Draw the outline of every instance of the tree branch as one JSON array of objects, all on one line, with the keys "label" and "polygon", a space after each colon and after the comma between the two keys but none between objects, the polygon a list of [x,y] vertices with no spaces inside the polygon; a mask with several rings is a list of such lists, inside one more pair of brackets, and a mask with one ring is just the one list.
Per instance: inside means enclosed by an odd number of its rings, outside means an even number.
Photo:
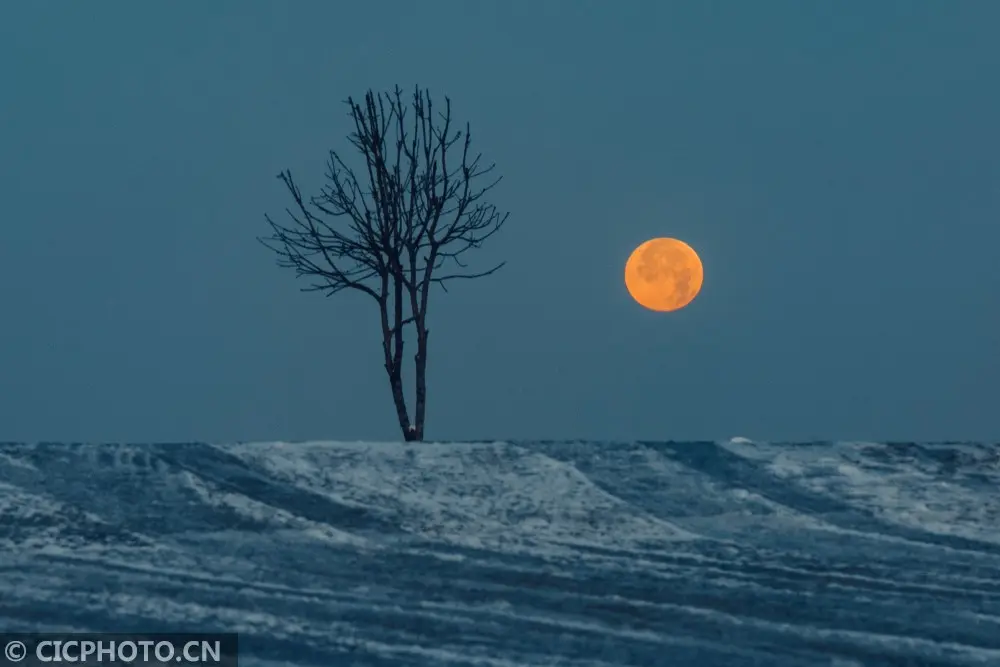
[{"label": "tree branch", "polygon": [[[502,228],[509,217],[484,199],[502,180],[493,174],[496,165],[483,163],[481,154],[471,153],[471,126],[453,127],[451,99],[444,97],[444,110],[435,108],[429,92],[416,87],[407,101],[398,85],[391,93],[368,92],[362,101],[345,100],[354,126],[347,140],[363,159],[362,172],[353,170],[336,150],[329,151],[325,183],[318,195],[305,200],[288,170],[278,174],[296,204],[286,211],[289,222],[282,224],[265,215],[273,234],[258,239],[276,254],[279,266],[290,268],[310,283],[302,291],[320,291],[329,296],[351,288],[369,295],[384,308],[394,296],[394,284],[400,284],[408,295],[407,311],[386,326],[393,337],[404,325],[424,322],[430,284],[489,276],[501,268],[504,262],[484,271],[470,269],[463,255],[479,247]],[[440,275],[449,261],[457,270]]]}]

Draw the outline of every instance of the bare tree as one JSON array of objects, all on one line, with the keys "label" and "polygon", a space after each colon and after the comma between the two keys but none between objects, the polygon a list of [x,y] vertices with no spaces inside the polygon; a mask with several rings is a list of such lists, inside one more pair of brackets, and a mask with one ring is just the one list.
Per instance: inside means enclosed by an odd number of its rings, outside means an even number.
[{"label": "bare tree", "polygon": [[[508,216],[482,199],[501,179],[491,175],[495,165],[480,165],[481,155],[470,153],[470,125],[457,129],[453,125],[450,100],[445,98],[444,110],[435,112],[429,93],[417,86],[407,104],[398,85],[391,93],[366,92],[363,105],[350,98],[346,101],[355,129],[347,138],[365,160],[360,179],[336,151],[330,151],[325,185],[319,195],[305,199],[287,169],[278,175],[294,199],[295,207],[286,209],[290,221],[284,226],[265,215],[273,234],[258,239],[277,254],[279,266],[291,268],[311,283],[302,291],[319,291],[329,296],[348,289],[365,293],[378,304],[384,362],[400,427],[406,441],[423,441],[426,409],[426,375],[429,331],[427,325],[429,294],[434,283],[446,289],[449,280],[481,278],[498,270],[504,262],[480,272],[470,271],[462,256],[501,229]],[[417,334],[414,361],[415,398],[412,421],[406,403],[403,379],[404,328],[413,326]]]}]

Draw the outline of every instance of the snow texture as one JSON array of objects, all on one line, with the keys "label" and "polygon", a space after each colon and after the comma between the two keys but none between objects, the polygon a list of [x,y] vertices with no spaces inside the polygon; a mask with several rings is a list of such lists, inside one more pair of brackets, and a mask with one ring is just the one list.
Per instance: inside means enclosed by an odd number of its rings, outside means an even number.
[{"label": "snow texture", "polygon": [[831,667],[1000,665],[1000,447],[984,444],[762,443],[736,437],[721,443],[304,443],[97,445],[45,443],[0,445],[0,626],[7,630],[74,630],[127,632],[239,631],[243,667],[363,665],[482,665],[491,667],[652,665]]}]

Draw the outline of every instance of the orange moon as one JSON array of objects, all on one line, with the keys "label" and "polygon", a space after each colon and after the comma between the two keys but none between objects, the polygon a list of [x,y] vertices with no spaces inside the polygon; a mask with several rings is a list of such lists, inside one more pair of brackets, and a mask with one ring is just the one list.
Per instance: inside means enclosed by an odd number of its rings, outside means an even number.
[{"label": "orange moon", "polygon": [[660,312],[675,311],[688,305],[697,295],[702,287],[704,275],[702,262],[694,249],[680,240],[669,238],[656,238],[647,241],[636,248],[627,260],[625,268],[625,282],[627,290],[635,301],[645,308]]}]

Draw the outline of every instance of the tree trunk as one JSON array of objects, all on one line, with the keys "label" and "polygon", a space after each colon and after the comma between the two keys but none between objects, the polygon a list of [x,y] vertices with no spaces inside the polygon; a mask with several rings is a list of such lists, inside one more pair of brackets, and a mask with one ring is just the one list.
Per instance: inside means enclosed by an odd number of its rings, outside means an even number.
[{"label": "tree trunk", "polygon": [[417,352],[415,356],[415,383],[414,440],[423,440],[426,402],[426,371],[428,331],[422,318],[417,321]]},{"label": "tree trunk", "polygon": [[[411,426],[408,414],[402,380],[402,341],[399,308],[399,302],[397,298],[395,322],[397,322],[395,330],[389,325],[388,308],[386,301],[380,301],[380,312],[383,336],[384,366],[388,376],[390,387],[399,425],[404,437],[409,440],[408,436],[413,430]],[[383,284],[383,293],[385,293],[385,284]]]},{"label": "tree trunk", "polygon": [[401,375],[398,368],[393,366],[391,362],[386,364],[386,369],[389,376],[390,386],[400,428],[405,438],[410,441],[408,435],[413,431],[408,417]]},{"label": "tree trunk", "polygon": [[409,420],[402,381],[402,376],[404,336],[404,316],[403,312],[404,298],[404,283],[401,268],[397,257],[390,260],[390,264],[393,294],[392,365],[393,371],[390,375],[391,386],[400,426],[405,440],[412,440],[414,429]]}]

